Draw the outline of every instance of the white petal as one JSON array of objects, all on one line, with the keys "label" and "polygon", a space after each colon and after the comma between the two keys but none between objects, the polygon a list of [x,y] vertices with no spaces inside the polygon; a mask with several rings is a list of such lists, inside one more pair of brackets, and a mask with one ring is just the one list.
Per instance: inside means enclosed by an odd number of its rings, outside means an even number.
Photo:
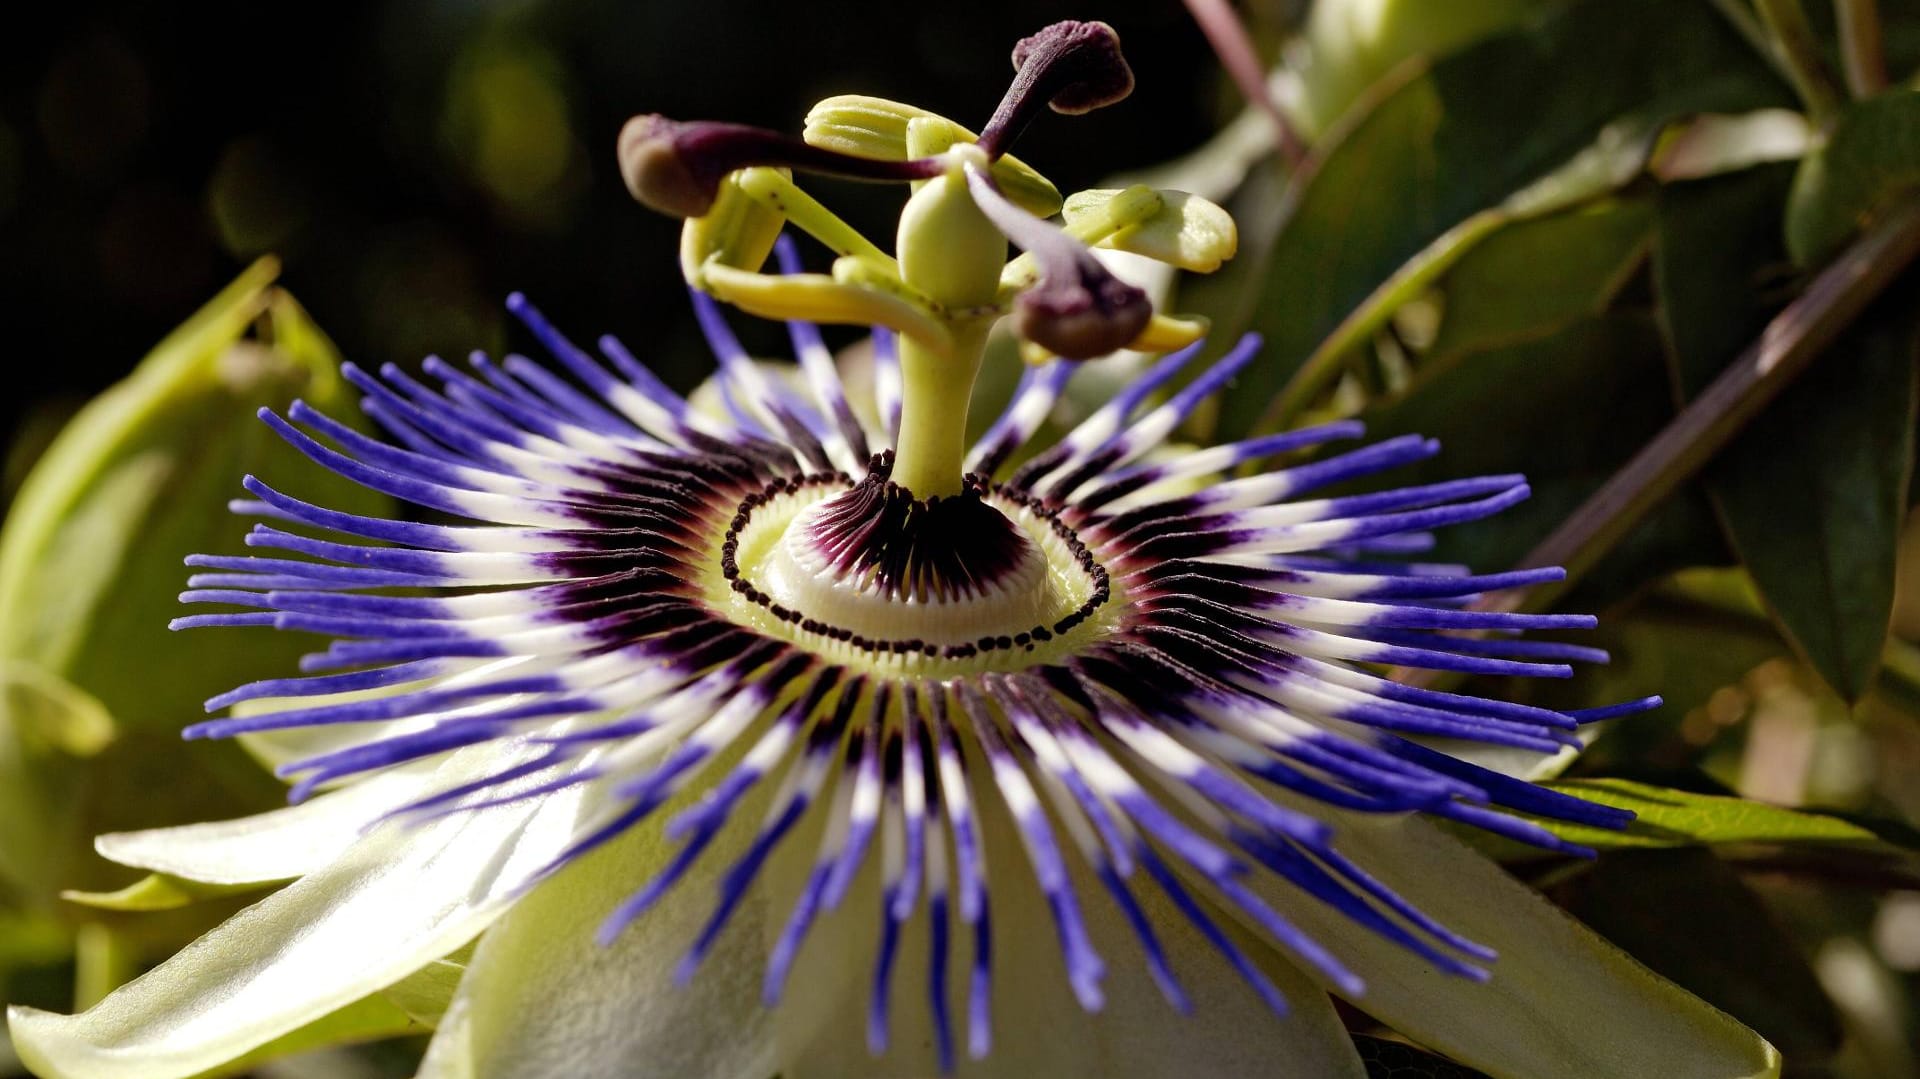
[{"label": "white petal", "polygon": [[[391,720],[366,723],[322,725],[265,730],[237,735],[235,741],[264,768],[275,772],[283,766],[360,744],[370,743],[403,731],[406,727],[404,721]],[[300,701],[299,706],[320,706],[343,694]],[[243,705],[232,709],[235,717],[257,714]]]},{"label": "white petal", "polygon": [[526,897],[483,938],[451,1007],[435,1036],[418,1079],[767,1079],[778,1070],[771,1061],[771,1019],[759,1005],[763,895],[750,892],[690,986],[676,986],[673,971],[712,909],[715,874],[736,857],[750,834],[737,825],[758,823],[759,811],[751,798],[736,814],[736,826],[719,836],[681,882],[607,948],[595,943],[597,929],[618,905],[649,882],[680,846],[662,836],[662,825],[675,808],[671,803],[643,824],[565,869]]},{"label": "white petal", "polygon": [[82,1015],[62,1016],[17,1007],[8,1014],[20,1057],[44,1079],[179,1079],[222,1063],[398,980],[471,939],[511,901],[512,890],[558,851],[572,832],[578,798],[559,794],[537,802],[454,816],[409,833],[386,828],[352,847],[338,862],[303,878],[239,914]]},{"label": "white petal", "polygon": [[297,805],[239,819],[98,836],[94,846],[102,856],[117,863],[206,883],[247,884],[294,879],[329,865],[361,840],[364,828],[383,813],[425,793],[429,775],[418,771],[384,774]]},{"label": "white petal", "polygon": [[1461,760],[1513,777],[1537,783],[1549,781],[1561,775],[1578,757],[1600,728],[1589,726],[1573,733],[1584,743],[1580,747],[1564,746],[1552,753],[1448,738],[1420,737],[1411,740]]},{"label": "white petal", "polygon": [[1366,981],[1366,993],[1354,1003],[1414,1039],[1500,1079],[1576,1076],[1585,1079],[1757,1079],[1779,1075],[1780,1057],[1764,1040],[1709,1005],[1650,971],[1479,855],[1419,818],[1371,817],[1319,808],[1335,825],[1341,851],[1446,926],[1499,952],[1491,981],[1480,984],[1438,973],[1417,957],[1375,936],[1265,874],[1254,882],[1283,913],[1314,934]]},{"label": "white petal", "polygon": [[[1138,869],[1135,891],[1194,1007],[1188,1016],[1173,1010],[1150,978],[1130,927],[1108,894],[1087,871],[1075,872],[1075,883],[1091,936],[1105,963],[1104,1007],[1094,1015],[1083,1011],[1071,991],[1044,898],[1020,855],[1020,842],[997,799],[985,799],[984,838],[992,855],[993,1045],[984,1060],[967,1058],[965,1008],[972,939],[956,922],[950,966],[957,1076],[967,1079],[1161,1079],[1170,1077],[1285,1075],[1292,1079],[1362,1079],[1365,1071],[1327,996],[1275,952],[1243,933],[1226,916],[1211,912],[1288,1000],[1290,1015],[1278,1018]],[[890,1052],[878,1060],[867,1054],[865,1020],[878,924],[877,874],[870,868],[838,913],[818,926],[792,975],[778,1018],[782,1079],[884,1079],[937,1075],[927,997],[927,929],[919,914],[903,933],[893,978]]]}]

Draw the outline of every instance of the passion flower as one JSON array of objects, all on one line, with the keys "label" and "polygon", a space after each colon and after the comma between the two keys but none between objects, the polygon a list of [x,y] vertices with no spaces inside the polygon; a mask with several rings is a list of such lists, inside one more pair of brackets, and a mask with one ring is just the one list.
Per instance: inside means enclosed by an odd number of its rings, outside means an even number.
[{"label": "passion flower", "polygon": [[[1578,727],[1652,704],[1568,713],[1395,683],[1373,665],[1558,678],[1593,651],[1517,634],[1590,626],[1587,616],[1482,613],[1465,599],[1554,577],[1552,570],[1485,575],[1399,559],[1440,529],[1494,514],[1527,496],[1520,476],[1493,476],[1354,494],[1339,486],[1437,453],[1432,441],[1408,437],[1305,459],[1299,452],[1361,435],[1345,422],[1193,450],[1168,439],[1259,352],[1252,338],[1201,365],[1198,324],[1160,315],[1088,250],[1098,244],[1208,268],[1232,253],[1231,222],[1203,200],[1142,189],[1089,193],[1060,228],[1052,185],[1002,152],[1044,101],[1067,113],[1111,103],[1132,84],[1111,29],[1060,23],[1016,49],[1017,80],[982,136],[913,107],[863,98],[823,102],[802,141],[737,127],[639,119],[622,138],[622,165],[638,198],[689,219],[681,255],[719,371],[723,416],[692,408],[611,336],[591,355],[517,295],[507,305],[566,375],[522,358],[425,365],[432,380],[346,368],[391,441],[374,440],[302,404],[262,418],[316,463],[437,518],[399,521],[338,512],[248,477],[256,556],[199,558],[185,600],[228,609],[179,619],[180,628],[268,627],[334,638],[293,676],[244,685],[207,703],[233,713],[189,727],[189,737],[248,737],[279,759],[300,806],[247,821],[102,838],[106,855],[197,880],[298,880],[81,1017],[12,1014],[23,1057],[46,1075],[170,1077],[197,1073],[349,1006],[484,935],[444,1017],[422,1074],[508,1076],[1170,1075],[1361,1074],[1321,987],[1353,1000],[1409,1035],[1500,1076],[1755,1076],[1777,1066],[1765,1043],[1598,941],[1415,814],[1574,854],[1537,817],[1619,828],[1628,818],[1465,760],[1471,746],[1551,755],[1578,743]],[[892,255],[854,232],[793,183],[789,169],[913,183]],[[1124,346],[1166,354],[1056,443],[1033,445],[1077,361]],[[987,330],[1008,313],[1040,361],[981,440],[963,437]],[[798,378],[769,374],[730,335],[719,301],[791,322]],[[875,400],[850,400],[816,322],[874,323]],[[803,273],[789,222],[836,254],[832,274]]]}]

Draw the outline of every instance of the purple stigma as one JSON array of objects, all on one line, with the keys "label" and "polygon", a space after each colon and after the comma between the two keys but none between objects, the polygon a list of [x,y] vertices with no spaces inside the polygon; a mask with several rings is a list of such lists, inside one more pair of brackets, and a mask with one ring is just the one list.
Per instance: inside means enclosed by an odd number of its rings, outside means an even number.
[{"label": "purple stigma", "polygon": [[1082,244],[1063,231],[1021,209],[1001,194],[986,171],[969,166],[967,172],[971,192],[980,209],[1006,237],[1033,257],[1041,272],[1038,282],[1015,297],[1015,327],[1020,336],[1068,359],[1090,359],[1126,347],[1145,329],[1153,314],[1151,302],[1143,291],[1118,279]]},{"label": "purple stigma", "polygon": [[1060,114],[1078,115],[1118,102],[1131,94],[1135,79],[1121,52],[1118,33],[1106,23],[1066,20],[1051,25],[1016,44],[1012,56],[1016,75],[977,143],[995,160],[1004,153],[1034,116],[1042,102]]},{"label": "purple stigma", "polygon": [[938,174],[942,167],[937,159],[898,161],[858,157],[818,147],[780,133],[746,125],[709,121],[681,122],[653,113],[630,118],[619,135],[618,158],[623,178],[635,199],[655,210],[675,217],[700,217],[710,211],[721,181],[731,172],[756,165],[777,166],[857,180],[899,182],[925,179]]}]

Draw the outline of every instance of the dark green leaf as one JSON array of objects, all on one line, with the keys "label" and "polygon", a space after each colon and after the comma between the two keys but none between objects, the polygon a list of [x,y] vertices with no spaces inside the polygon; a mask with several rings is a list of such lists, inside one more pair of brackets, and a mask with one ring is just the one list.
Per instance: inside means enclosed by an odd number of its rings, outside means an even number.
[{"label": "dark green leaf", "polygon": [[[1516,562],[1671,418],[1673,411],[1655,326],[1642,314],[1616,313],[1577,322],[1549,336],[1461,358],[1401,399],[1380,406],[1363,415],[1374,438],[1414,432],[1440,439],[1444,448],[1438,457],[1385,478],[1396,484],[1439,480],[1481,473],[1523,472],[1533,487],[1532,499],[1497,517],[1441,533],[1434,557],[1481,567],[1507,567]],[[1723,551],[1704,500],[1687,493],[1657,510],[1589,576],[1585,590],[1573,598],[1583,604],[1602,605],[1675,568],[1719,560]]]},{"label": "dark green leaf", "polygon": [[1605,310],[1644,255],[1651,237],[1654,207],[1647,199],[1607,199],[1588,206],[1515,223],[1489,236],[1459,261],[1440,283],[1445,295],[1445,313],[1436,338],[1422,356],[1423,375],[1470,354],[1541,337]]},{"label": "dark green leaf", "polygon": [[1597,707],[1658,693],[1665,703],[1653,713],[1607,724],[1604,734],[1581,759],[1582,768],[1611,773],[1628,764],[1637,769],[1675,766],[1679,743],[1675,728],[1689,712],[1704,705],[1717,690],[1735,683],[1764,662],[1789,654],[1789,647],[1763,617],[1734,613],[1672,594],[1663,587],[1624,610],[1604,617],[1597,631],[1579,635],[1579,642],[1604,648],[1612,658],[1607,665],[1580,668],[1572,679],[1502,679],[1481,689],[1492,696],[1561,709]]},{"label": "dark green leaf", "polygon": [[1242,375],[1240,391],[1227,398],[1220,428],[1225,436],[1252,428],[1277,389],[1307,355],[1381,283],[1451,227],[1497,204],[1592,143],[1602,127],[1631,113],[1648,123],[1695,110],[1737,111],[1786,101],[1780,82],[1707,4],[1648,0],[1580,4],[1534,28],[1487,40],[1435,63],[1390,92],[1335,145],[1302,190],[1298,205],[1266,262],[1264,290],[1253,307],[1253,326],[1268,337],[1268,361]]},{"label": "dark green leaf", "polygon": [[1838,1017],[1796,945],[1734,871],[1705,850],[1630,851],[1609,856],[1562,888],[1564,902],[1577,917],[1658,972],[1752,1027],[1797,1065],[1822,1059],[1837,1050],[1841,1035]]},{"label": "dark green leaf", "polygon": [[[1908,276],[1891,290],[1726,450],[1704,475],[1734,550],[1743,558],[1781,631],[1843,699],[1857,700],[1879,667],[1893,596],[1895,558],[1913,452],[1915,406],[1914,349],[1920,277]],[[1772,166],[1695,183],[1670,185],[1662,192],[1656,277],[1678,385],[1688,396],[1700,390],[1758,334],[1782,301],[1786,254],[1772,225],[1786,196],[1789,168]]]},{"label": "dark green leaf", "polygon": [[1912,465],[1915,433],[1916,318],[1920,318],[1920,277],[1911,275],[1897,284],[1743,435],[1724,471],[1710,477],[1734,545],[1753,574],[1783,630],[1835,691],[1849,701],[1859,699],[1880,665],[1894,594],[1897,549]]},{"label": "dark green leaf", "polygon": [[1786,240],[1794,260],[1802,266],[1818,265],[1840,247],[1872,213],[1893,200],[1920,192],[1920,92],[1901,89],[1856,104],[1841,114],[1824,146],[1805,157],[1796,176],[1786,215]]}]

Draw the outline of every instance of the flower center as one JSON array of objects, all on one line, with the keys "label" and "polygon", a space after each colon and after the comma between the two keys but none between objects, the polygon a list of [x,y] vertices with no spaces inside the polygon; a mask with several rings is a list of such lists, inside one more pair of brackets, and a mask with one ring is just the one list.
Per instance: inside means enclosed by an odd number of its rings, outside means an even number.
[{"label": "flower center", "polygon": [[890,479],[891,454],[882,454],[862,480],[827,473],[779,480],[745,499],[720,545],[729,608],[735,617],[845,662],[909,666],[928,671],[1018,668],[1044,659],[1084,633],[1096,632],[1096,617],[1112,598],[1106,572],[1070,528],[1036,503],[970,475],[958,495],[921,499]]},{"label": "flower center", "polygon": [[[925,110],[872,98],[840,96],[815,106],[802,139],[737,124],[675,121],[651,114],[629,120],[620,138],[621,172],[636,199],[687,221],[682,234],[682,269],[693,288],[761,316],[882,326],[900,332],[901,392],[892,482],[926,502],[963,497],[967,410],[991,328],[1010,312],[1030,363],[1055,355],[1081,361],[1127,348],[1162,350],[1194,343],[1203,326],[1157,316],[1146,292],[1115,277],[1088,249],[1096,241],[1126,247],[1124,236],[1145,235],[1153,256],[1186,265],[1195,234],[1204,259],[1230,254],[1233,241],[1216,229],[1189,229],[1180,209],[1158,222],[1167,203],[1143,188],[1144,198],[1114,199],[1072,228],[1048,222],[1063,205],[1054,186],[1006,151],[1041,109],[1078,115],[1127,97],[1134,81],[1110,25],[1066,20],[1021,41],[1014,50],[1015,78],[980,135]],[[890,256],[792,183],[793,170],[911,185]],[[832,274],[760,271],[789,221],[836,254]],[[1026,253],[1009,263],[1009,240]]]}]

